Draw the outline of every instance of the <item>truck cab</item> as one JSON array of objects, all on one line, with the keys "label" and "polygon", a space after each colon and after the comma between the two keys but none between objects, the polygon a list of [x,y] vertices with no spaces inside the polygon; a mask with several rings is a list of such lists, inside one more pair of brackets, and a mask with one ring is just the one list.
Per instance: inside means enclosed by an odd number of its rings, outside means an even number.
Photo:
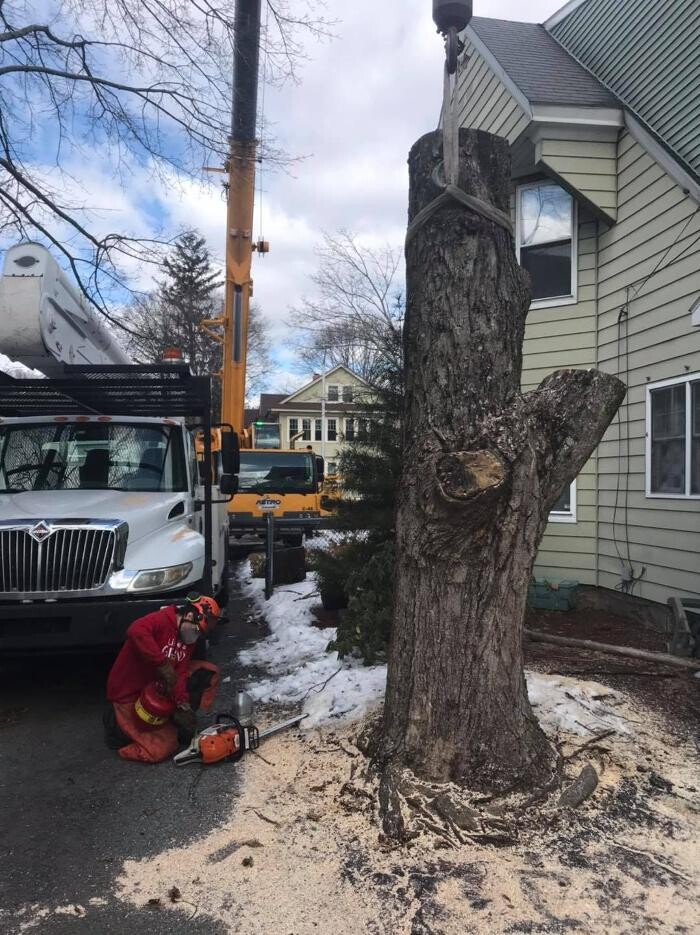
[{"label": "truck cab", "polygon": [[[225,590],[228,538],[227,492],[233,487],[230,475],[222,475],[209,450],[204,462],[198,459],[193,433],[183,416],[126,415],[112,411],[120,402],[84,376],[76,380],[97,411],[0,416],[0,650],[104,645],[118,643],[131,621],[196,589],[220,594]],[[22,394],[30,408],[47,408],[61,392],[61,380],[14,380],[4,376],[0,382],[0,413],[13,408],[13,395]],[[206,388],[202,406],[209,405],[208,378],[193,378],[184,367],[176,376],[179,386]],[[155,383],[147,368],[118,368],[141,382]],[[100,376],[108,380],[113,368],[104,367]],[[167,386],[174,374],[163,367]],[[142,399],[131,408],[151,408]],[[120,397],[129,380],[121,381]]]},{"label": "truck cab", "polygon": [[231,535],[235,539],[251,533],[261,534],[265,527],[265,513],[272,512],[280,539],[291,545],[300,545],[304,534],[312,535],[321,523],[321,512],[319,502],[319,490],[323,480],[322,460],[308,450],[289,450],[243,449],[240,453],[240,465],[237,490],[229,509]]}]

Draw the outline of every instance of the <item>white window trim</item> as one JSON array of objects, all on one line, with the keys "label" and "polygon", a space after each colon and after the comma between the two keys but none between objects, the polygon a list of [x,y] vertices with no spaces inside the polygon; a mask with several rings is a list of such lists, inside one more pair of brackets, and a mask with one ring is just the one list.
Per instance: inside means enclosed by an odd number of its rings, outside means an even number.
[{"label": "white window trim", "polygon": [[565,512],[553,511],[549,513],[548,521],[552,523],[577,523],[577,481],[575,478],[570,485],[570,510]]},{"label": "white window trim", "polygon": [[[578,205],[576,200],[572,195],[572,237],[571,278],[571,294],[564,296],[531,301],[530,309],[537,309],[577,304],[578,269]],[[518,264],[520,264],[521,237],[520,230],[520,192],[527,189],[531,189],[550,184],[559,184],[551,179],[543,179],[539,181],[516,186],[515,197],[515,247]]]},{"label": "white window trim", "polygon": [[[692,382],[700,381],[700,371],[646,385],[646,414],[645,465],[645,494],[648,499],[700,500],[700,494],[694,494],[690,493],[691,479],[691,431],[692,427],[691,420],[692,399],[690,386]],[[651,491],[651,438],[652,434],[651,415],[651,392],[655,389],[686,383],[685,430],[685,464],[686,494],[657,493]]]}]

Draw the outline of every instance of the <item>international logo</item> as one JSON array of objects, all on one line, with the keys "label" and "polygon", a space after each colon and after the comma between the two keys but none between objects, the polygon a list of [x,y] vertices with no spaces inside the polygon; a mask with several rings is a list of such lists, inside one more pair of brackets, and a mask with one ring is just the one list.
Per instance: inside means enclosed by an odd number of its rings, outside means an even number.
[{"label": "international logo", "polygon": [[52,533],[54,531],[43,521],[41,521],[28,531],[30,537],[38,543],[45,541]]}]

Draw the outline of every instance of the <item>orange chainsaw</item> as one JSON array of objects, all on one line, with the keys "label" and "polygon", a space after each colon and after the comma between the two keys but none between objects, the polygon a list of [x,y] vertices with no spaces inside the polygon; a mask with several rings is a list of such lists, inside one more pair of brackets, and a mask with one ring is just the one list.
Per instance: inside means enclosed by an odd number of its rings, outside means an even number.
[{"label": "orange chainsaw", "polygon": [[255,750],[264,739],[300,723],[308,715],[300,715],[260,731],[253,725],[242,725],[234,716],[227,714],[218,714],[214,724],[195,735],[189,747],[174,756],[173,761],[178,766],[194,763],[209,764],[225,760],[234,761],[238,759],[248,750]]}]

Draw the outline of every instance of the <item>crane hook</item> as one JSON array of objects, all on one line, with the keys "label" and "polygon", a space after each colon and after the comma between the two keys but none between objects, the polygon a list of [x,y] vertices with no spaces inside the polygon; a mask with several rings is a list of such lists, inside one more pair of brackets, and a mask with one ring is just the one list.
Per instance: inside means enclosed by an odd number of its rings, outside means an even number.
[{"label": "crane hook", "polygon": [[446,57],[446,69],[449,76],[456,72],[458,56],[464,48],[457,35],[466,28],[472,17],[472,0],[433,0],[433,19],[439,31],[445,37]]}]

